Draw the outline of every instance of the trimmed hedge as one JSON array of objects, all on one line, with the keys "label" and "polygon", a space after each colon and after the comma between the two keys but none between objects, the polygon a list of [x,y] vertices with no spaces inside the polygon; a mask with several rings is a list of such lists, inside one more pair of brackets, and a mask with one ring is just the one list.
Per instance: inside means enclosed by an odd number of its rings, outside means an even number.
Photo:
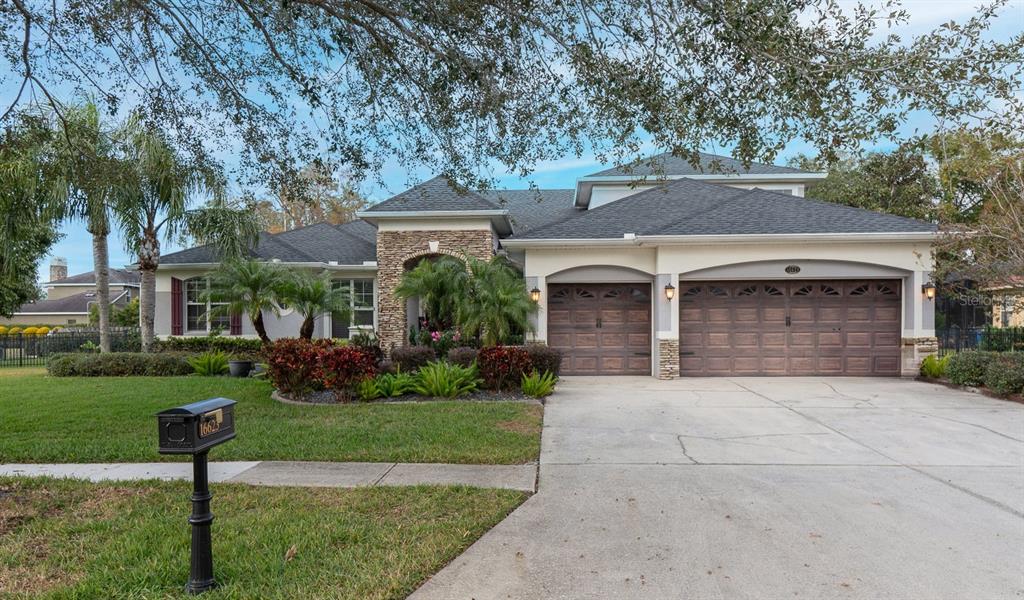
[{"label": "trimmed hedge", "polygon": [[83,377],[108,376],[177,376],[188,375],[193,372],[193,368],[182,354],[151,354],[131,352],[114,352],[101,354],[85,353],[55,354],[48,359],[47,368],[50,375],[58,377],[78,376]]},{"label": "trimmed hedge", "polygon": [[402,372],[410,373],[419,369],[429,363],[438,359],[433,348],[426,346],[404,346],[394,348],[391,352],[391,360],[394,366]]},{"label": "trimmed hedge", "polygon": [[154,341],[154,352],[179,352],[200,353],[212,351],[224,352],[238,358],[248,359],[262,357],[263,345],[259,339],[217,336],[198,336],[194,337],[172,337]]},{"label": "trimmed hedge", "polygon": [[561,351],[543,344],[527,344],[525,348],[530,358],[532,368],[542,375],[547,372],[557,377],[559,374],[563,356]]},{"label": "trimmed hedge", "polygon": [[1024,393],[1024,353],[1009,352],[997,354],[991,357],[984,375],[984,385],[997,394],[1006,395],[1018,393]]},{"label": "trimmed hedge", "polygon": [[987,368],[992,358],[993,353],[971,350],[956,353],[952,356],[946,366],[946,374],[952,383],[959,385],[973,386],[977,387],[983,385]]},{"label": "trimmed hedge", "polygon": [[450,363],[465,367],[469,367],[476,361],[479,350],[475,347],[455,347],[448,351],[447,359]]}]

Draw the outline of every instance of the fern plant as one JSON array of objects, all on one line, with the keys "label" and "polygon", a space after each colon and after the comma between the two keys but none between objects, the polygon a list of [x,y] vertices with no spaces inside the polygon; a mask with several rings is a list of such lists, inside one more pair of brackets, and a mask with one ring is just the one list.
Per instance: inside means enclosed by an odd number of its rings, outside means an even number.
[{"label": "fern plant", "polygon": [[209,351],[187,359],[188,364],[192,367],[195,374],[203,376],[210,376],[221,375],[227,373],[229,369],[229,356],[223,352],[217,351]]},{"label": "fern plant", "polygon": [[355,394],[359,399],[360,401],[367,402],[377,399],[382,395],[374,378],[368,378],[359,382],[355,387]]},{"label": "fern plant", "polygon": [[547,396],[553,393],[557,379],[555,375],[549,371],[546,371],[542,374],[535,370],[528,375],[524,374],[521,380],[521,388],[523,393],[534,398],[539,398]]},{"label": "fern plant", "polygon": [[385,397],[396,397],[416,390],[417,378],[412,374],[399,371],[393,374],[389,373],[385,373],[378,376],[374,381],[375,386],[380,396]]},{"label": "fern plant", "polygon": [[925,377],[932,378],[941,378],[945,376],[947,365],[952,355],[948,355],[940,359],[937,355],[932,354],[927,356],[922,362],[920,369],[921,374]]},{"label": "fern plant", "polygon": [[415,391],[421,395],[436,397],[453,398],[473,392],[478,388],[480,381],[476,366],[464,367],[445,362],[438,361],[429,363],[417,372]]}]

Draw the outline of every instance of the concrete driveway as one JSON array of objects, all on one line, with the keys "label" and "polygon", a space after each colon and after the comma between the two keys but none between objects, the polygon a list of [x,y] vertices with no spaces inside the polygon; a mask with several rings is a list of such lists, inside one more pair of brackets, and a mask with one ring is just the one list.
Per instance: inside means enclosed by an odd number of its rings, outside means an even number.
[{"label": "concrete driveway", "polygon": [[569,598],[834,598],[979,599],[1024,597],[1024,406],[918,382],[892,379],[804,378],[685,379],[663,382],[648,378],[566,378],[547,405],[538,493],[415,593],[416,599]]}]

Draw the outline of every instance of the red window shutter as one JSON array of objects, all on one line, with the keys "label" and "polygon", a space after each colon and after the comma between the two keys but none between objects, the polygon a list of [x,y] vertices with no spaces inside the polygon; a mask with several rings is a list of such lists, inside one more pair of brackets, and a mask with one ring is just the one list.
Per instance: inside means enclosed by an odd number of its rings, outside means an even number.
[{"label": "red window shutter", "polygon": [[230,335],[241,335],[242,331],[241,320],[241,314],[237,313],[230,314],[229,331]]},{"label": "red window shutter", "polygon": [[183,305],[182,292],[182,280],[171,277],[171,335],[182,335],[183,331],[182,320]]}]

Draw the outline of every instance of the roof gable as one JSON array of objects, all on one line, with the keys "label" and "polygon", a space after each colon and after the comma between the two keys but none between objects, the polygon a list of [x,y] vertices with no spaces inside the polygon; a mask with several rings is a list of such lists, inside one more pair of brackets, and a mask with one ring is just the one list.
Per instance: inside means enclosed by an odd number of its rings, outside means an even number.
[{"label": "roof gable", "polygon": [[401,212],[467,211],[495,210],[499,208],[475,192],[457,188],[449,179],[443,176],[437,176],[366,209],[366,213]]}]

